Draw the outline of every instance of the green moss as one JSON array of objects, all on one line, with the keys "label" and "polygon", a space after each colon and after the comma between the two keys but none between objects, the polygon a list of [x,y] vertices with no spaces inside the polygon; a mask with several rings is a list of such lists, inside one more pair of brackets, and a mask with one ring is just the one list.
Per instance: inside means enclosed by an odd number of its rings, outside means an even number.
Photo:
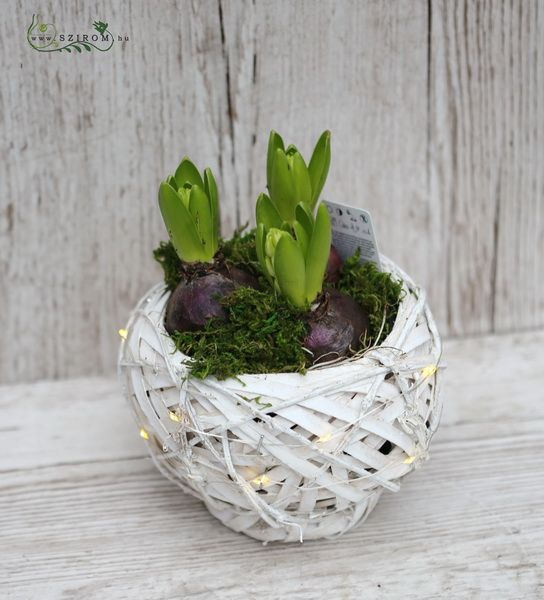
[{"label": "green moss", "polygon": [[256,275],[260,275],[260,269],[256,253],[255,240],[255,228],[243,234],[245,226],[235,231],[233,237],[228,240],[222,240],[220,244],[219,255],[226,261],[250,271]]},{"label": "green moss", "polygon": [[155,259],[161,266],[163,270],[165,283],[169,290],[172,291],[177,287],[181,279],[181,270],[182,262],[178,256],[174,247],[170,241],[166,242],[161,242],[158,248],[154,250],[153,255]]},{"label": "green moss", "polygon": [[[243,235],[245,227],[234,232],[233,237],[228,240],[221,240],[219,250],[215,258],[220,262],[223,261],[243,268],[258,276],[261,274],[256,254],[255,243],[255,230],[251,230]],[[182,277],[182,267],[184,263],[180,260],[172,243],[169,241],[160,243],[159,247],[154,250],[153,254],[156,261],[161,265],[164,275],[164,281],[168,289],[172,291],[177,287]]]},{"label": "green moss", "polygon": [[[369,316],[370,328],[368,346],[375,345],[384,339],[390,332],[394,324],[400,302],[402,298],[402,282],[394,279],[389,273],[379,271],[374,263],[368,262],[360,264],[359,252],[345,260],[342,267],[340,280],[336,286],[341,291],[353,297],[367,312]],[[383,322],[383,332],[379,334]]]},{"label": "green moss", "polygon": [[247,288],[239,288],[221,301],[229,317],[226,322],[215,320],[210,321],[202,332],[177,332],[172,336],[177,348],[191,357],[190,366],[192,376],[199,378],[215,375],[220,380],[246,373],[305,372],[307,355],[302,348],[302,343],[306,333],[307,327],[299,312],[288,304],[282,297],[276,297],[273,293]]}]

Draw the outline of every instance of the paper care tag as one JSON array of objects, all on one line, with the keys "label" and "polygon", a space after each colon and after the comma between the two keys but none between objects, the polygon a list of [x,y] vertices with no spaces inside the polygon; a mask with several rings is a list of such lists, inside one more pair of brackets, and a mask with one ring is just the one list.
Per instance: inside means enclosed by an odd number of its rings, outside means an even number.
[{"label": "paper care tag", "polygon": [[330,215],[332,230],[332,242],[343,259],[350,257],[360,248],[362,262],[370,261],[376,264],[377,268],[381,270],[379,255],[372,224],[370,213],[366,210],[324,200]]}]

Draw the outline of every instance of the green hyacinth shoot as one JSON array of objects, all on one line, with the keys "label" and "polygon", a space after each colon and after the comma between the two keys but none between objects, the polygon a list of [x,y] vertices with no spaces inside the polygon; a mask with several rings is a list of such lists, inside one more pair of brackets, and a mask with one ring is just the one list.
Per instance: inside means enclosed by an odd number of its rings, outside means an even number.
[{"label": "green hyacinth shoot", "polygon": [[296,219],[292,226],[272,227],[267,229],[264,223],[257,223],[256,240],[257,256],[263,272],[274,287],[280,293],[294,306],[303,309],[307,308],[316,298],[321,291],[330,251],[331,239],[331,228],[329,214],[324,204],[319,206],[315,217],[305,204],[301,202],[295,209]]},{"label": "green hyacinth shoot", "polygon": [[180,259],[186,262],[211,262],[218,249],[219,239],[219,218],[217,185],[211,169],[206,168],[201,176],[196,166],[185,156],[176,170],[174,175],[161,182],[159,189],[159,202],[160,210],[172,243]]},{"label": "green hyacinth shoot", "polygon": [[331,227],[329,215],[325,206],[321,205],[315,210],[328,173],[330,162],[330,132],[326,131],[320,136],[308,165],[295,147],[291,145],[285,150],[283,141],[280,135],[272,130],[269,140],[267,159],[267,178],[269,195],[259,194],[256,205],[256,251],[263,272],[273,286],[295,307],[305,309],[313,302],[321,291],[330,251],[331,239]]},{"label": "green hyacinth shoot", "polygon": [[283,140],[277,132],[272,131],[269,139],[267,157],[267,181],[268,195],[263,193],[259,197],[257,203],[257,219],[261,221],[280,221],[294,224],[296,206],[302,202],[312,211],[314,211],[328,174],[330,162],[330,132],[326,131],[321,135],[315,146],[308,166],[296,146],[290,145],[285,149]]}]

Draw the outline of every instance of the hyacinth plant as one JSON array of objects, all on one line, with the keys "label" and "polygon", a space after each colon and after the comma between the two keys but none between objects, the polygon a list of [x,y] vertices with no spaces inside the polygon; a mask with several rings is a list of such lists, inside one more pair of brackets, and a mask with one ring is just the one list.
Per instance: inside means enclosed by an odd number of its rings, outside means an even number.
[{"label": "hyacinth plant", "polygon": [[298,204],[303,203],[313,212],[316,206],[328,174],[331,156],[330,145],[330,131],[323,132],[315,146],[308,166],[300,153],[294,145],[289,145],[286,150],[282,137],[276,132],[272,131],[269,138],[267,157],[267,186],[269,195],[263,193],[258,196],[256,208],[257,224],[284,222],[292,225],[296,220],[295,210]]},{"label": "hyacinth plant", "polygon": [[331,229],[328,211],[324,205],[319,206],[315,217],[304,203],[300,203],[295,210],[295,220],[292,224],[293,232],[279,227],[266,228],[262,222],[258,224],[256,235],[256,245],[257,255],[263,271],[276,290],[283,294],[293,305],[299,308],[308,307],[321,291],[329,257],[331,241]]},{"label": "hyacinth plant", "polygon": [[165,272],[165,281],[171,293],[165,309],[164,325],[179,350],[190,357],[191,373],[198,378],[213,375],[223,378],[245,373],[304,371],[308,366],[352,355],[388,331],[395,318],[401,286],[386,273],[380,273],[371,262],[361,266],[358,255],[344,261],[331,244],[331,226],[327,209],[319,201],[331,160],[330,133],[326,130],[319,138],[308,164],[294,145],[286,146],[277,132],[270,133],[266,164],[267,192],[259,195],[256,205],[256,229],[243,234],[237,232],[231,240],[220,240],[217,185],[210,168],[201,173],[187,157],[183,159],[174,174],[160,184],[159,203],[171,243],[163,243],[154,253]]},{"label": "hyacinth plant", "polygon": [[202,177],[198,170],[188,157],[184,157],[175,172],[159,185],[159,206],[171,241],[180,259],[188,263],[198,262],[211,263],[218,249],[219,241],[219,218],[217,185],[211,169],[205,168]]},{"label": "hyacinth plant", "polygon": [[327,208],[322,205],[314,211],[327,176],[330,162],[330,132],[325,131],[318,140],[308,166],[295,146],[290,145],[286,150],[281,136],[273,131],[270,135],[267,158],[267,178],[269,195],[260,194],[256,206],[256,251],[262,270],[272,285],[297,308],[308,308],[321,291],[331,247],[331,227]]},{"label": "hyacinth plant", "polygon": [[173,247],[181,263],[175,267],[180,281],[173,291],[166,308],[165,323],[166,330],[170,333],[187,330],[196,330],[202,327],[211,319],[225,319],[225,313],[220,303],[221,298],[227,296],[239,285],[254,285],[252,275],[235,267],[230,268],[217,256],[220,240],[217,184],[210,168],[206,168],[201,176],[196,166],[185,156],[175,172],[159,185],[159,206]]}]

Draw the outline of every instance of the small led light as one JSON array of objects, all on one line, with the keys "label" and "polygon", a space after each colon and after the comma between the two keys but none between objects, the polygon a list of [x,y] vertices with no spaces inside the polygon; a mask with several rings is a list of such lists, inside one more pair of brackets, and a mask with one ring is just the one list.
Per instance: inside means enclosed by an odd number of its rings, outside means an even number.
[{"label": "small led light", "polygon": [[175,422],[180,422],[181,420],[181,416],[178,410],[174,411],[169,411],[169,419]]},{"label": "small led light", "polygon": [[423,378],[427,378],[432,376],[437,370],[437,366],[435,365],[429,365],[422,369],[421,374]]},{"label": "small led light", "polygon": [[252,483],[259,486],[264,486],[269,485],[271,481],[269,476],[265,474],[263,474],[259,476],[252,479]]},{"label": "small led light", "polygon": [[412,464],[416,459],[416,457],[414,456],[409,456],[402,462],[405,464]]},{"label": "small led light", "polygon": [[147,431],[143,428],[140,428],[139,433],[140,437],[141,437],[146,440],[150,439],[149,438],[149,435]]},{"label": "small led light", "polygon": [[332,435],[329,431],[329,433],[327,433],[317,439],[317,442],[321,443],[325,443],[331,440],[332,439]]},{"label": "small led light", "polygon": [[120,337],[124,340],[126,340],[128,335],[128,330],[126,329],[119,329],[118,332]]}]

